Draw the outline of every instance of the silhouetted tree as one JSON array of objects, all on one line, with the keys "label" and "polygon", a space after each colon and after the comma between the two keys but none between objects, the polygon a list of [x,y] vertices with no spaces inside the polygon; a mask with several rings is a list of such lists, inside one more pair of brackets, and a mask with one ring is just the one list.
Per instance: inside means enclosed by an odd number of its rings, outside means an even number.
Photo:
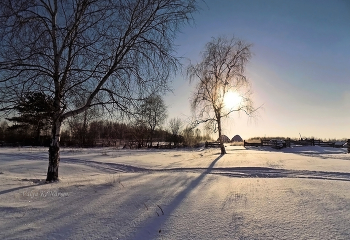
[{"label": "silhouetted tree", "polygon": [[181,128],[183,124],[181,120],[182,119],[177,118],[173,118],[169,120],[169,127],[171,134],[170,141],[174,142],[174,145],[178,145],[178,144],[182,139],[180,135],[179,134],[181,130]]},{"label": "silhouetted tree", "polygon": [[[62,122],[68,118],[82,113],[92,106],[100,105],[112,110],[127,113],[131,113],[138,102],[153,93],[164,91],[167,87],[167,81],[178,67],[178,61],[173,52],[173,40],[180,27],[189,20],[196,9],[196,0],[80,0],[70,1],[48,0],[1,0],[0,8],[0,110],[9,111],[18,104],[24,90],[33,92],[40,91],[53,97],[51,141],[49,149],[49,163],[46,181],[58,181],[59,155],[59,146]],[[76,108],[73,103],[78,99],[83,99],[83,104]]]},{"label": "silhouetted tree", "polygon": [[8,128],[14,130],[19,129],[32,130],[34,134],[34,144],[40,144],[40,135],[43,130],[47,130],[51,128],[52,122],[52,113],[53,99],[41,92],[36,92],[32,93],[27,93],[24,98],[20,99],[20,102],[14,108],[20,116],[16,116],[6,119],[16,123]]},{"label": "silhouetted tree", "polygon": [[152,145],[153,137],[154,132],[156,128],[161,126],[165,121],[167,117],[167,109],[161,96],[159,95],[151,95],[145,99],[140,108],[140,117],[138,118],[138,122],[141,122],[148,127],[149,131],[150,140],[150,144]]},{"label": "silhouetted tree", "polygon": [[[192,108],[195,116],[195,125],[202,123],[206,123],[207,127],[218,133],[221,147],[221,155],[226,153],[224,145],[221,137],[222,133],[222,118],[229,116],[232,112],[239,111],[243,111],[248,114],[252,114],[255,110],[252,105],[252,101],[250,97],[249,86],[249,82],[245,74],[245,66],[251,56],[250,45],[234,38],[228,39],[225,37],[214,38],[206,44],[205,49],[202,53],[202,59],[200,63],[194,65],[190,64],[187,71],[190,81],[196,81],[196,88],[191,101]],[[241,100],[234,106],[225,106],[225,98],[228,93],[240,93]]]}]

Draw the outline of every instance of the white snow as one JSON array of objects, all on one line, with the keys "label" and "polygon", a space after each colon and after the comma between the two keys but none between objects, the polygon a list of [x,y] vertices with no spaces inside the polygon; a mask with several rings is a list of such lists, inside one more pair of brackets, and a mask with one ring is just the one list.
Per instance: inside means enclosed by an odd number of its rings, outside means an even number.
[{"label": "white snow", "polygon": [[227,154],[221,157],[218,149],[168,150],[120,150],[111,148],[105,149],[62,149],[58,183],[44,184],[48,162],[48,153],[46,148],[0,148],[0,239],[134,239],[139,240],[160,239],[350,239],[350,156],[345,149],[321,147],[304,147],[298,146],[277,150],[267,147],[241,147],[227,146]]}]

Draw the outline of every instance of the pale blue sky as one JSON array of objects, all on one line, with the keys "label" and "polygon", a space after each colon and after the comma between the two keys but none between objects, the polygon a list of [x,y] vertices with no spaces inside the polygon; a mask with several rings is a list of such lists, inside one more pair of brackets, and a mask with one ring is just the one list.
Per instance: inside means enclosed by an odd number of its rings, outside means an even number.
[{"label": "pale blue sky", "polygon": [[[263,108],[259,112],[260,118],[251,121],[243,114],[234,114],[225,123],[223,132],[231,138],[237,133],[245,139],[255,136],[280,136],[299,137],[300,132],[302,136],[324,138],[350,138],[350,0],[208,0],[200,5],[202,10],[194,15],[195,24],[185,27],[174,42],[178,45],[177,51],[178,55],[184,58],[182,62],[186,67],[190,60],[194,63],[200,60],[199,55],[208,41],[221,35],[234,36],[253,44],[252,51],[254,55],[247,67],[247,74],[251,82],[254,93],[253,98],[257,107],[263,104]],[[178,75],[173,81],[172,85],[174,92],[168,94],[165,98],[166,103],[169,107],[169,118],[178,116],[184,119],[191,115],[189,97],[195,86],[189,84],[185,76]]]}]

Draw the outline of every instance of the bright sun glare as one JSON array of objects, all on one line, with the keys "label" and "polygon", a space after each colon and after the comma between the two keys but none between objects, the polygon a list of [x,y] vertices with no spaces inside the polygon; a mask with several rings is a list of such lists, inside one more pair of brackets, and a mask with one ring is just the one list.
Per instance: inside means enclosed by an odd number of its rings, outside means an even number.
[{"label": "bright sun glare", "polygon": [[231,109],[238,108],[242,100],[242,97],[236,92],[231,92],[231,91],[226,93],[224,99],[224,103],[226,108]]}]

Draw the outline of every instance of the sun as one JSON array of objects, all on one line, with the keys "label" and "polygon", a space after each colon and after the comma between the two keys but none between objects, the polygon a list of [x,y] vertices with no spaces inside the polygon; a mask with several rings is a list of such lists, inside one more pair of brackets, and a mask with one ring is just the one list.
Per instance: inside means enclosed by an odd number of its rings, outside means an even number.
[{"label": "sun", "polygon": [[226,108],[231,109],[239,108],[240,104],[241,104],[242,98],[238,93],[239,92],[234,92],[230,91],[226,93],[224,99],[224,103]]}]

